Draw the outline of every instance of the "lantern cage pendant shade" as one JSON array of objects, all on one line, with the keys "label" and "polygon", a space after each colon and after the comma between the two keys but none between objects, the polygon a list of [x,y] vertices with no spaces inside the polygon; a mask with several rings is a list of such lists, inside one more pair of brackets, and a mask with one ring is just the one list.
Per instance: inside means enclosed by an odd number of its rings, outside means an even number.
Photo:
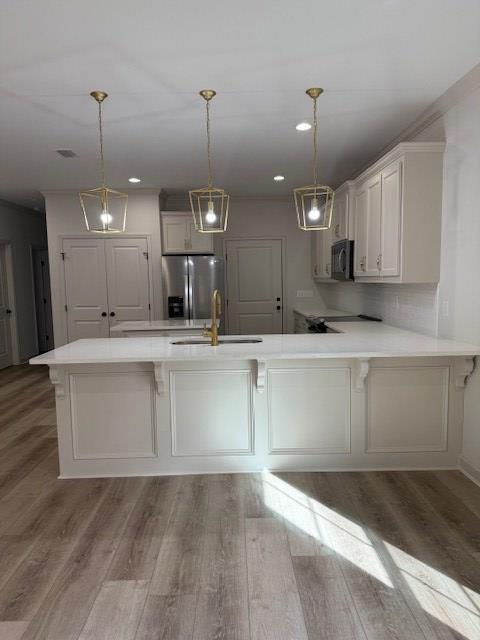
[{"label": "lantern cage pendant shade", "polygon": [[199,92],[206,103],[206,122],[207,144],[208,174],[208,186],[203,188],[189,191],[190,204],[196,230],[201,233],[220,233],[226,231],[228,222],[229,204],[229,196],[224,189],[213,187],[212,180],[211,145],[210,136],[210,102],[217,93],[213,90],[206,89]]},{"label": "lantern cage pendant shade", "polygon": [[313,231],[326,230],[330,228],[331,224],[334,196],[334,191],[329,186],[317,184],[317,99],[323,93],[323,89],[319,88],[310,88],[306,92],[312,99],[314,104],[313,109],[313,184],[294,189],[294,196],[299,229],[306,231]]},{"label": "lantern cage pendant shade", "polygon": [[99,141],[101,181],[102,186],[93,189],[80,192],[79,196],[87,230],[96,233],[119,233],[125,231],[127,210],[128,195],[107,187],[105,183],[105,174],[103,144],[102,109],[102,102],[109,96],[105,92],[93,91],[90,95],[98,102]]}]

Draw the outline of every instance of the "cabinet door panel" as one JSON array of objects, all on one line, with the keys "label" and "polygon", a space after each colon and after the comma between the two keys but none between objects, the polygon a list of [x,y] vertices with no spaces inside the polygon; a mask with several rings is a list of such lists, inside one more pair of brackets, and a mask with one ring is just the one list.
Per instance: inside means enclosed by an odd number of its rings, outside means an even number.
[{"label": "cabinet door panel", "polygon": [[335,195],[331,230],[332,244],[336,242],[347,238],[347,220],[348,198],[348,192],[344,192],[339,195]]},{"label": "cabinet door panel", "polygon": [[104,239],[82,238],[83,239],[63,240],[65,284],[67,311],[68,342],[83,338],[100,338],[109,336],[109,325],[108,318],[106,269]]},{"label": "cabinet door panel", "polygon": [[356,276],[360,276],[365,275],[364,259],[366,258],[367,248],[367,216],[368,196],[365,183],[359,187],[355,195],[355,249],[354,253],[355,257],[355,265],[354,272]]},{"label": "cabinet door panel", "polygon": [[106,240],[106,253],[109,313],[116,315],[110,317],[110,322],[149,320],[150,315],[149,306],[149,279],[147,242],[145,238],[112,238]]},{"label": "cabinet door panel", "polygon": [[187,221],[187,234],[188,238],[187,241],[189,245],[189,252],[192,253],[204,254],[213,253],[213,234],[209,233],[200,233],[195,229],[195,225],[191,216]]},{"label": "cabinet door panel", "polygon": [[380,241],[381,202],[381,176],[380,174],[367,182],[367,214],[366,237],[366,267],[364,275],[369,276],[379,276],[379,271]]},{"label": "cabinet door panel", "polygon": [[163,245],[163,254],[174,253],[184,253],[188,250],[187,241],[187,217],[184,215],[163,215],[162,219]]},{"label": "cabinet door panel", "polygon": [[382,173],[382,204],[381,227],[381,272],[383,276],[398,276],[400,272],[400,233],[401,211],[401,171],[402,167],[401,162],[395,162],[388,166]]}]

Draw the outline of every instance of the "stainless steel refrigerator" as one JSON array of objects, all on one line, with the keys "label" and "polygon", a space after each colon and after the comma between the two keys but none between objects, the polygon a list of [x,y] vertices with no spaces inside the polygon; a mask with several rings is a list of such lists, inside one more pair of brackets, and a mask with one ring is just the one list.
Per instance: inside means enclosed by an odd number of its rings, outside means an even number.
[{"label": "stainless steel refrigerator", "polygon": [[224,264],[223,259],[210,255],[174,255],[162,257],[162,269],[164,304],[165,318],[203,319],[211,318],[211,303],[213,291],[218,288],[222,295],[222,314],[220,329],[223,333],[224,321],[223,316],[226,302],[223,295],[224,273]]}]

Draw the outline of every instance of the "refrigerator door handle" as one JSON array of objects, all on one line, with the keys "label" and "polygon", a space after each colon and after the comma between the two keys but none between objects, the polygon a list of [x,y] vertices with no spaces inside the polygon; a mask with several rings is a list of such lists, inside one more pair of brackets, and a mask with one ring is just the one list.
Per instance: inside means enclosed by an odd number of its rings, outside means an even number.
[{"label": "refrigerator door handle", "polygon": [[191,319],[192,315],[191,314],[191,289],[189,276],[188,274],[184,276],[184,315],[185,319]]}]

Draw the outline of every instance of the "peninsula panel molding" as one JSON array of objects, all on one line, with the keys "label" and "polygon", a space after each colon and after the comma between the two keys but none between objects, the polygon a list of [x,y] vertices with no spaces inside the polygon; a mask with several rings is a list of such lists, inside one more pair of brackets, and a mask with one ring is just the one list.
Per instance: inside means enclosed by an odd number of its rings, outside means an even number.
[{"label": "peninsula panel molding", "polygon": [[268,370],[268,449],[271,454],[307,454],[350,453],[350,369],[346,367],[330,368],[322,367],[310,368],[276,368]]},{"label": "peninsula panel molding", "polygon": [[371,367],[367,389],[366,428],[366,453],[402,452],[406,453],[447,451],[450,368],[446,365],[431,365],[425,366],[400,365]]},{"label": "peninsula panel molding", "polygon": [[138,458],[151,458],[157,456],[156,439],[156,412],[154,386],[152,375],[147,371],[95,371],[71,373],[69,377],[70,387],[70,405],[73,458],[79,460]]},{"label": "peninsula panel molding", "polygon": [[172,451],[172,456],[197,456],[252,455],[254,443],[253,381],[251,369],[234,369],[187,370],[170,370],[170,404]]}]

